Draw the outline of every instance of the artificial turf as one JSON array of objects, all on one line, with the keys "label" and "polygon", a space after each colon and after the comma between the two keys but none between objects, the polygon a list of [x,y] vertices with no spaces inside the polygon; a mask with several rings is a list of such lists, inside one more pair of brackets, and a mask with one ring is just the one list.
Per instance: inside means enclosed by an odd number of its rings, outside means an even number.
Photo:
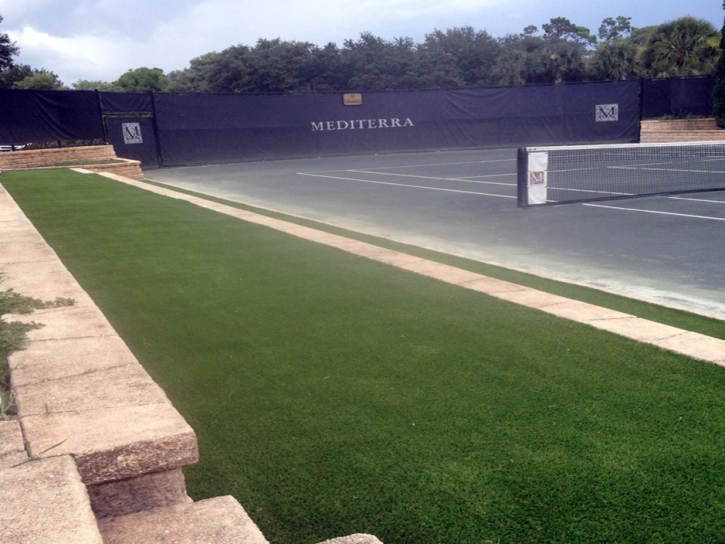
[{"label": "artificial turf", "polygon": [[233,493],[273,544],[306,544],[356,532],[374,533],[387,544],[569,542],[725,542],[725,369],[377,263],[102,178],[65,171],[6,173],[1,181],[199,435],[201,462],[185,470],[189,492],[196,499]]},{"label": "artificial turf", "polygon": [[147,183],[171,189],[183,193],[301,225],[351,238],[445,264],[536,289],[630,314],[642,318],[718,338],[725,339],[725,322],[721,319],[714,318],[672,307],[668,307],[573,283],[554,280],[533,274],[399,242],[389,239],[353,231],[312,220],[216,197],[148,180]]}]

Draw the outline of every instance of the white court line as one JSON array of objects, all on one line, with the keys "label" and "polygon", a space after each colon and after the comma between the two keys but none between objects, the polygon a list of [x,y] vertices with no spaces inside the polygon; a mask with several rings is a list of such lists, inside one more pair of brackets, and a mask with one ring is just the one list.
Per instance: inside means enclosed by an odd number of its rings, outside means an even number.
[{"label": "white court line", "polygon": [[708,220],[725,221],[725,217],[714,217],[668,212],[621,207],[603,205],[588,203],[584,203],[583,206],[603,208],[628,211],[675,216],[691,218],[708,219]]},{"label": "white court line", "polygon": [[314,173],[309,173],[297,172],[297,175],[309,176],[314,177],[318,177],[348,181],[356,181],[366,183],[413,188],[458,193],[505,198],[517,199],[516,196],[494,194],[440,188],[403,184],[387,182],[375,181],[352,178],[344,177],[331,176]]},{"label": "white court line", "polygon": [[709,203],[724,204],[725,204],[725,200],[717,200],[703,199],[683,197],[676,197],[672,196],[667,198],[675,200],[692,201]]},{"label": "white court line", "polygon": [[[431,167],[448,166],[474,164],[480,164],[504,162],[515,162],[517,159],[500,159],[500,160],[455,162],[447,163],[422,164],[376,167],[368,168],[366,170],[376,170],[393,169],[410,168]],[[336,170],[314,171],[310,173],[325,173],[351,171],[346,169],[334,169]]]},{"label": "white court line", "polygon": [[630,166],[609,166],[606,168],[615,169],[621,169],[655,171],[685,172],[692,173],[700,173],[721,174],[725,174],[725,172],[720,172],[709,170],[678,169],[670,168],[654,168],[650,167]]},{"label": "white court line", "polygon": [[347,170],[348,172],[361,173],[367,173],[377,175],[396,176],[400,177],[413,178],[427,179],[439,181],[456,181],[468,183],[487,184],[510,186],[516,186],[516,184],[510,183],[479,181],[462,178],[449,178],[418,175],[406,174],[400,174],[384,172],[377,172],[362,170]]},{"label": "white court line", "polygon": [[510,172],[512,173],[492,174],[481,174],[473,176],[460,176],[454,179],[463,180],[479,178],[503,177],[517,176],[516,172]]}]

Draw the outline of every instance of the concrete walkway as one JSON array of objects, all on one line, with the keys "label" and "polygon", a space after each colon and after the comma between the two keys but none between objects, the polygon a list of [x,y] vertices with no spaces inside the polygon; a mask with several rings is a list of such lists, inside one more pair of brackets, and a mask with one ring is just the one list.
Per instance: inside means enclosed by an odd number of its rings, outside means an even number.
[{"label": "concrete walkway", "polygon": [[573,300],[450,266],[370,244],[298,225],[175,191],[171,189],[136,181],[112,174],[101,174],[107,177],[161,195],[181,200],[249,222],[266,226],[285,233],[340,249],[351,253],[492,296],[620,335],[636,341],[647,343],[700,360],[725,366],[725,340],[715,338],[647,320],[624,313]]}]

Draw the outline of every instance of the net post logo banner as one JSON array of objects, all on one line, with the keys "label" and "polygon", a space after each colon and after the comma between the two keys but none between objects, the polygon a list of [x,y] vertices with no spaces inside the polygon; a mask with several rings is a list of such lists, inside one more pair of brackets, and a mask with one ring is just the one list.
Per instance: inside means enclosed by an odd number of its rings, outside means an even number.
[{"label": "net post logo banner", "polygon": [[595,105],[595,116],[596,122],[601,122],[618,121],[619,117],[619,104],[605,104],[601,105]]},{"label": "net post logo banner", "polygon": [[124,140],[124,144],[143,144],[143,141],[140,124],[136,122],[137,123],[122,123],[121,126]]},{"label": "net post logo banner", "polygon": [[527,168],[528,172],[528,205],[546,204],[547,200],[547,185],[548,177],[547,173],[548,167],[548,152],[536,152],[528,154],[528,164]]}]

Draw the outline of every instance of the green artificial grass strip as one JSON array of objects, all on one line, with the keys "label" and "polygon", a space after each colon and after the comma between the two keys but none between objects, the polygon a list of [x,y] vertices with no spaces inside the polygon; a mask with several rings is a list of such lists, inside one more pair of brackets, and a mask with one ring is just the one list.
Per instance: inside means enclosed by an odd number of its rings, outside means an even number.
[{"label": "green artificial grass strip", "polygon": [[718,338],[725,339],[725,321],[673,308],[666,307],[588,287],[550,279],[527,273],[423,248],[353,231],[306,219],[231,201],[157,182],[146,180],[149,184],[172,189],[184,193],[252,212],[354,239],[481,274],[572,299],[623,312],[642,318]]},{"label": "green artificial grass strip", "polygon": [[234,494],[273,544],[308,544],[356,532],[372,533],[388,544],[566,542],[717,542],[725,537],[725,370],[552,316],[397,269],[99,177],[68,172],[6,173],[2,182],[198,434],[202,461],[184,470],[194,499]]}]

